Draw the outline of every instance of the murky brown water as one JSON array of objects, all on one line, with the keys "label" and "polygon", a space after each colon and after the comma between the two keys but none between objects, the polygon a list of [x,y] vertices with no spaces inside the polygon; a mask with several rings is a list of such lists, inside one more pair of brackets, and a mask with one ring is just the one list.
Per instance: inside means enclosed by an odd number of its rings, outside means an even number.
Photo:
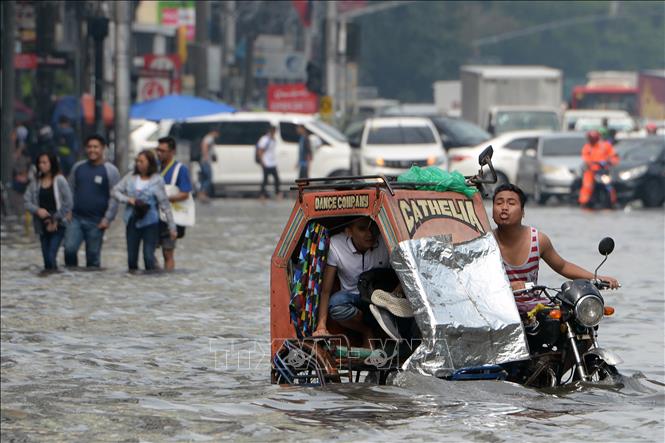
[{"label": "murky brown water", "polygon": [[[403,373],[392,386],[346,385],[317,388],[286,388],[269,385],[268,281],[270,256],[291,208],[291,201],[259,203],[251,200],[218,200],[199,208],[199,223],[177,247],[177,272],[170,275],[127,275],[123,226],[116,220],[105,241],[102,272],[70,271],[40,277],[41,257],[36,240],[5,224],[2,228],[1,355],[2,441],[213,441],[222,439],[281,441],[287,439],[324,440],[336,438],[343,440],[507,441],[547,439],[553,441],[663,441],[665,401],[664,323],[664,214],[663,210],[591,213],[565,207],[527,208],[527,221],[549,234],[561,255],[590,269],[600,262],[596,244],[605,234],[615,238],[617,246],[602,272],[619,277],[624,288],[606,297],[617,313],[601,325],[600,344],[618,352],[625,361],[619,368],[627,386],[620,390],[593,388],[562,390],[555,396],[500,382],[447,382]],[[557,285],[562,280],[543,268],[540,281]]]}]

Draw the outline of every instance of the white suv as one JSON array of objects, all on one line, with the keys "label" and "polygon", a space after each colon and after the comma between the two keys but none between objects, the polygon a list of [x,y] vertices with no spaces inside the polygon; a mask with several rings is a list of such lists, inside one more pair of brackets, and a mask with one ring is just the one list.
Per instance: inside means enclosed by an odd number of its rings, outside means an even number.
[{"label": "white suv", "polygon": [[373,175],[382,174],[388,176],[396,176],[406,171],[412,166],[436,166],[444,170],[448,170],[448,160],[437,130],[428,118],[414,117],[382,117],[368,119],[362,124],[351,127],[347,133],[353,150],[352,170],[354,174],[363,175]]},{"label": "white suv", "polygon": [[[215,141],[212,165],[213,184],[216,190],[257,190],[263,179],[261,167],[255,163],[255,146],[261,136],[267,133],[271,125],[276,126],[276,152],[280,182],[284,184],[293,183],[298,176],[297,164],[299,135],[296,130],[297,124],[303,124],[310,133],[313,156],[310,166],[310,177],[323,177],[350,175],[351,150],[345,136],[335,129],[311,115],[262,112],[228,113],[188,119],[184,122],[173,124],[168,134],[179,140],[187,140],[191,142],[192,161],[198,161],[200,140],[206,134],[216,127],[221,134]],[[198,173],[198,166],[195,162],[192,166],[192,174]]]}]

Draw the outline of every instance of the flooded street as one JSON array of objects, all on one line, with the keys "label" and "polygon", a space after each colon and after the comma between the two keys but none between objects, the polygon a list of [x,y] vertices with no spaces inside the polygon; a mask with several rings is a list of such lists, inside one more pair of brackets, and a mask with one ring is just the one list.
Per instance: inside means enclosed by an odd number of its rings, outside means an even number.
[{"label": "flooded street", "polygon": [[[566,207],[526,208],[526,221],[548,234],[563,257],[592,270],[602,261],[596,247],[601,237],[613,236],[617,246],[600,273],[617,277],[624,287],[605,296],[617,313],[600,324],[600,345],[616,351],[625,361],[617,367],[624,377],[624,389],[583,388],[558,391],[553,395],[502,382],[449,382],[402,373],[390,386],[345,385],[316,388],[279,387],[270,384],[269,331],[269,260],[292,206],[291,200],[261,204],[249,199],[219,199],[206,206],[199,205],[197,227],[189,229],[177,248],[175,274],[127,274],[124,225],[117,219],[105,237],[101,271],[65,271],[49,276],[40,275],[42,262],[36,238],[24,236],[23,228],[3,225],[1,253],[1,399],[2,441],[215,441],[228,438],[235,441],[338,440],[513,441],[517,439],[563,441],[664,441],[665,379],[664,210],[592,212]],[[562,281],[543,263],[539,281],[557,287]]]}]

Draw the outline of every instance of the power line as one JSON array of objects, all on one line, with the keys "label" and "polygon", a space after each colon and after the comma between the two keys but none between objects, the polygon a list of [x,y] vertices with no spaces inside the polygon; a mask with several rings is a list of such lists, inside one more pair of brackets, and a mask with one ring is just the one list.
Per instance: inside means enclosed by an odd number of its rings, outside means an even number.
[{"label": "power line", "polygon": [[604,15],[593,15],[573,18],[546,23],[519,30],[482,38],[472,41],[472,46],[477,47],[499,43],[508,40],[542,32],[548,30],[552,30],[575,25],[613,20],[623,18],[616,15],[602,14]]}]

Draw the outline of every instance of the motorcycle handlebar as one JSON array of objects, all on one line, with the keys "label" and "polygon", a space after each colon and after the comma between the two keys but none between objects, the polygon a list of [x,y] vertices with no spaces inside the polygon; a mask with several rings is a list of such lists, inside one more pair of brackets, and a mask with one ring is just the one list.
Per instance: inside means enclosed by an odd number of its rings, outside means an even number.
[{"label": "motorcycle handlebar", "polygon": [[[538,291],[546,291],[549,289],[557,290],[556,289],[541,285],[536,285],[532,283],[528,282],[523,289],[517,289],[512,291],[514,295],[521,295],[529,292]],[[592,279],[590,282],[600,290],[610,289],[610,283],[599,279]],[[621,285],[618,286],[621,287]]]},{"label": "motorcycle handlebar", "polygon": [[[598,279],[594,279],[590,281],[600,290],[608,289],[612,289],[609,282]],[[620,283],[617,287],[621,287]]]}]

